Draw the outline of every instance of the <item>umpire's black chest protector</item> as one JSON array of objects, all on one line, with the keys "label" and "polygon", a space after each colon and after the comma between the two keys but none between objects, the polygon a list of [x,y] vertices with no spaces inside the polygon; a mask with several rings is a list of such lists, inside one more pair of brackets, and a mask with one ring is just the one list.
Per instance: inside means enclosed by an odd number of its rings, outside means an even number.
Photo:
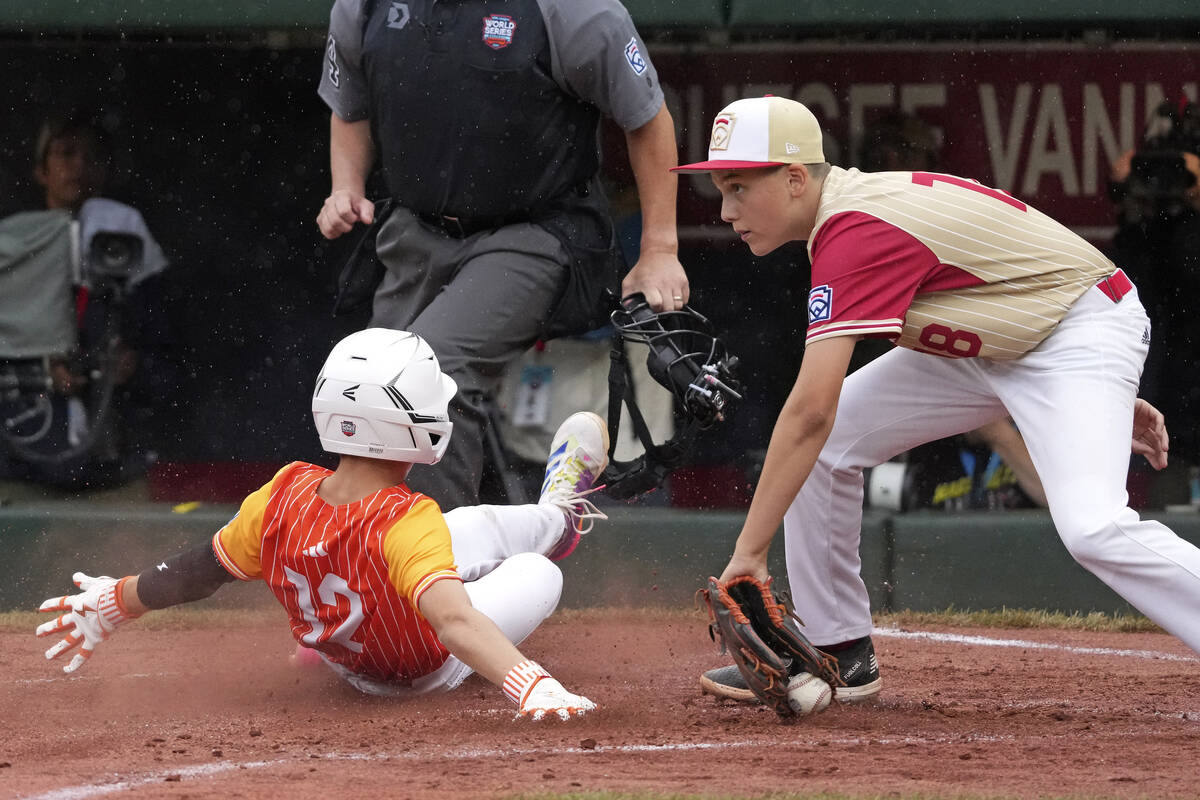
[{"label": "umpire's black chest protector", "polygon": [[566,93],[552,80],[549,41],[538,0],[374,0],[366,4],[362,64],[369,83],[372,133],[379,149],[390,194],[401,204],[418,212],[467,217],[512,215],[526,210],[535,214],[597,173],[598,110]]}]

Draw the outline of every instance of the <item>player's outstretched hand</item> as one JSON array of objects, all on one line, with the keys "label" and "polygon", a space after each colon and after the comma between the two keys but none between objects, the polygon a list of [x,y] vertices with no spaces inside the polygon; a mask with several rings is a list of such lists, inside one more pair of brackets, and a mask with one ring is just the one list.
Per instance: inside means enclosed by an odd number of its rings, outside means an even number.
[{"label": "player's outstretched hand", "polygon": [[1160,470],[1166,467],[1168,462],[1169,439],[1163,415],[1160,411],[1143,399],[1138,398],[1135,403],[1132,437],[1132,453],[1144,455],[1154,469]]},{"label": "player's outstretched hand", "polygon": [[47,599],[38,610],[44,612],[63,612],[53,620],[39,625],[35,633],[40,637],[63,634],[64,638],[44,652],[47,659],[53,659],[83,644],[62,671],[72,673],[84,664],[99,643],[109,637],[117,627],[136,617],[127,613],[120,600],[121,586],[125,579],[118,580],[107,576],[92,577],[80,572],[73,574],[73,582],[83,591],[79,594]]},{"label": "player's outstretched hand", "polygon": [[596,708],[596,704],[585,697],[568,692],[556,679],[545,677],[536,683],[526,696],[520,707],[519,713],[520,717],[530,717],[534,720],[540,720],[552,714],[566,721],[573,716],[580,716]]}]

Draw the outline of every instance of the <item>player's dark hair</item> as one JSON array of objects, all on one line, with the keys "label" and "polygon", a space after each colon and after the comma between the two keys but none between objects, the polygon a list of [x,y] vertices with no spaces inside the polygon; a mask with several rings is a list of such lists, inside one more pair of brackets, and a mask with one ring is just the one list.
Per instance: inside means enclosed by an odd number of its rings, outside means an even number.
[{"label": "player's dark hair", "polygon": [[831,166],[828,162],[822,162],[818,163],[804,164],[811,178],[817,181],[822,181],[828,176]]}]

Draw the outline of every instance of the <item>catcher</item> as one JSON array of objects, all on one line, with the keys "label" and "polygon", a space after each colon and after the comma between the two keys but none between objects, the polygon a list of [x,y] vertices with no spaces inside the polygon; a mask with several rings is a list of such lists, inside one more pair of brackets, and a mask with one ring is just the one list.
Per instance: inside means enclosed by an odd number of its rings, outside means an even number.
[{"label": "catcher", "polygon": [[64,637],[45,652],[48,659],[75,652],[63,671],[74,673],[117,628],[148,611],[204,598],[232,580],[264,580],[287,611],[300,663],[318,658],[361,692],[406,696],[455,689],[475,670],[498,686],[518,706],[518,716],[570,718],[596,708],[590,699],[570,692],[515,647],[556,609],[563,577],[553,562],[569,554],[600,513],[584,496],[606,464],[607,429],[596,414],[576,413],[557,432],[538,505],[461,507],[443,516],[434,500],[409,490],[403,483],[413,463],[437,464],[451,440],[446,408],[457,389],[423,339],[408,332],[372,328],[351,335],[334,347],[317,381],[311,406],[323,449],[341,454],[335,471],[297,461],[286,466],[269,483],[246,498],[238,514],[205,545],[120,580],[74,573],[81,593],[47,600],[39,610],[61,614],[38,627],[37,635]]}]

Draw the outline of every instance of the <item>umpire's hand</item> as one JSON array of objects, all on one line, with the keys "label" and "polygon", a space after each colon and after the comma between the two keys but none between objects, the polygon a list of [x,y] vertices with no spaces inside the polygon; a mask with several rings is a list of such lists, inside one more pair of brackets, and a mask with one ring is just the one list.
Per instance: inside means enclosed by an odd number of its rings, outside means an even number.
[{"label": "umpire's hand", "polygon": [[641,292],[653,311],[678,311],[689,301],[690,289],[687,275],[674,252],[643,250],[638,261],[622,281],[621,297]]},{"label": "umpire's hand", "polygon": [[374,217],[374,204],[358,192],[345,189],[339,189],[332,192],[326,199],[316,221],[323,235],[328,239],[334,239],[350,231],[356,223],[372,224]]}]

